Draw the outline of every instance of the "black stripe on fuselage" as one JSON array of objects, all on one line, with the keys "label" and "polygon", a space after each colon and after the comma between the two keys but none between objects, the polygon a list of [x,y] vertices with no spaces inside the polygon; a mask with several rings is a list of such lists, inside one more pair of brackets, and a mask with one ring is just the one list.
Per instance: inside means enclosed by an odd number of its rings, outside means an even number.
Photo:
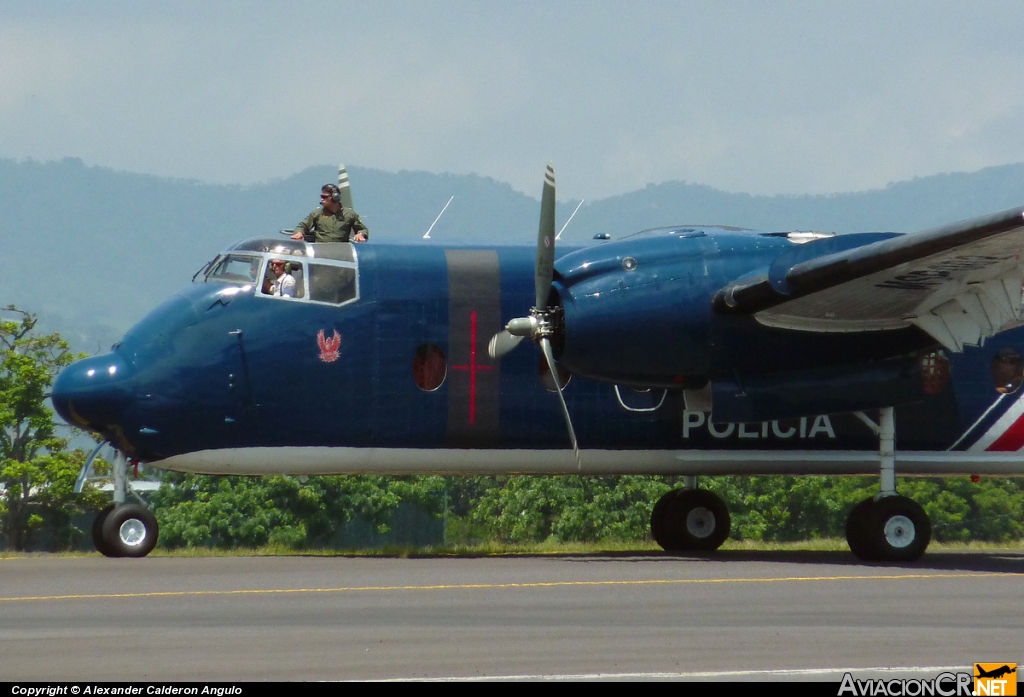
[{"label": "black stripe on fuselage", "polygon": [[501,328],[500,270],[497,252],[493,250],[446,250],[449,299],[449,365],[447,442],[450,447],[496,447],[499,443],[500,384],[499,365],[487,353],[488,340]]}]

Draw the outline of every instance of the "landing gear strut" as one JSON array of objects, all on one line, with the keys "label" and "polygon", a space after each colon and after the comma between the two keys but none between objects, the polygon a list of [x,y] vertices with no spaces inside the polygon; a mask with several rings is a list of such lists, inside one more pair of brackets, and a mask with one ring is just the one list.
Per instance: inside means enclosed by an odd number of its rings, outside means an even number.
[{"label": "landing gear strut", "polygon": [[893,408],[880,409],[880,421],[877,425],[862,413],[858,412],[857,416],[878,434],[880,443],[879,453],[881,465],[879,494],[860,503],[851,510],[846,524],[846,537],[851,550],[858,558],[867,561],[912,561],[921,557],[929,544],[931,535],[931,526],[929,518],[921,506],[912,500],[896,493],[894,458],[894,446],[895,430]]},{"label": "landing gear strut", "polygon": [[[117,451],[113,463],[114,485],[114,502],[97,514],[92,526],[91,535],[97,551],[108,557],[144,557],[155,548],[158,537],[158,525],[154,516],[145,506],[125,503],[129,487],[127,473],[127,460],[123,453]],[[106,443],[101,443],[88,458],[75,485],[75,492],[79,494],[88,476],[95,458]]]},{"label": "landing gear strut", "polygon": [[696,477],[686,477],[686,488],[672,490],[661,497],[652,511],[651,524],[652,536],[663,549],[674,552],[689,551],[715,551],[727,539],[731,526],[731,520],[725,503],[716,495],[709,491],[696,488]]}]

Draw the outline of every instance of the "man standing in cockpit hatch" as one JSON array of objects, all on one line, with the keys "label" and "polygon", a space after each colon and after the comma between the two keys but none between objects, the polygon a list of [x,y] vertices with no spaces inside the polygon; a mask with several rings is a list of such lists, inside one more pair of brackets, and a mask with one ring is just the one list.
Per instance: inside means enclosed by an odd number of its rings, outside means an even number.
[{"label": "man standing in cockpit hatch", "polygon": [[328,183],[322,187],[321,205],[296,227],[291,239],[300,240],[304,239],[308,242],[365,242],[368,238],[368,230],[354,209],[342,207],[340,189],[336,185]]}]

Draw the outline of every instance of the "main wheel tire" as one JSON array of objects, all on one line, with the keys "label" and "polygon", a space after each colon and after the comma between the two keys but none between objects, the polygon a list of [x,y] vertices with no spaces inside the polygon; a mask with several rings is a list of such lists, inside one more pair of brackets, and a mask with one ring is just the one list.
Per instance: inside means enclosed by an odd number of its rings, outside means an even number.
[{"label": "main wheel tire", "polygon": [[98,513],[94,519],[91,530],[91,534],[96,550],[105,556],[110,557],[116,556],[103,537],[103,526],[105,521],[109,515],[115,508],[115,504],[110,504]]},{"label": "main wheel tire", "polygon": [[676,540],[672,534],[672,527],[666,519],[665,515],[678,495],[682,493],[684,489],[674,489],[658,499],[653,509],[650,513],[650,536],[657,542],[659,547],[668,552],[678,552],[680,548],[676,546]]},{"label": "main wheel tire", "polygon": [[731,527],[731,518],[727,507],[720,497],[707,490],[692,489],[684,490],[670,502],[664,515],[669,541],[676,545],[676,549],[711,551],[718,549],[728,537]]},{"label": "main wheel tire", "polygon": [[868,530],[868,538],[872,548],[877,554],[878,559],[886,561],[912,561],[922,557],[930,541],[931,531],[930,520],[922,507],[911,499],[901,496],[889,496],[876,501],[870,515],[871,524]]},{"label": "main wheel tire", "polygon": [[158,524],[152,513],[145,507],[135,504],[126,504],[114,508],[108,515],[102,525],[102,536],[105,544],[114,553],[110,556],[135,557],[144,557],[156,546],[158,535]]},{"label": "main wheel tire", "polygon": [[870,534],[871,520],[871,514],[876,503],[874,498],[868,498],[857,504],[849,513],[845,530],[846,538],[852,553],[860,559],[866,561],[875,561],[878,557],[878,552],[872,548],[872,542]]}]

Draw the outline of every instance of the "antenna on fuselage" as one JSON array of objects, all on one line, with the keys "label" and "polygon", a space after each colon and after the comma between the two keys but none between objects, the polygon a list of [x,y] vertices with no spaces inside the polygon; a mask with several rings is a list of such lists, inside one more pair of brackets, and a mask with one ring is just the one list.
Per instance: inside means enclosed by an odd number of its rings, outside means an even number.
[{"label": "antenna on fuselage", "polygon": [[424,235],[422,239],[433,239],[430,237],[430,233],[443,214],[450,204],[454,198],[453,194],[434,220]]},{"label": "antenna on fuselage", "polygon": [[579,203],[576,208],[562,227],[556,235],[555,240],[560,239],[560,236],[564,230],[566,228],[585,201],[583,198]]}]

